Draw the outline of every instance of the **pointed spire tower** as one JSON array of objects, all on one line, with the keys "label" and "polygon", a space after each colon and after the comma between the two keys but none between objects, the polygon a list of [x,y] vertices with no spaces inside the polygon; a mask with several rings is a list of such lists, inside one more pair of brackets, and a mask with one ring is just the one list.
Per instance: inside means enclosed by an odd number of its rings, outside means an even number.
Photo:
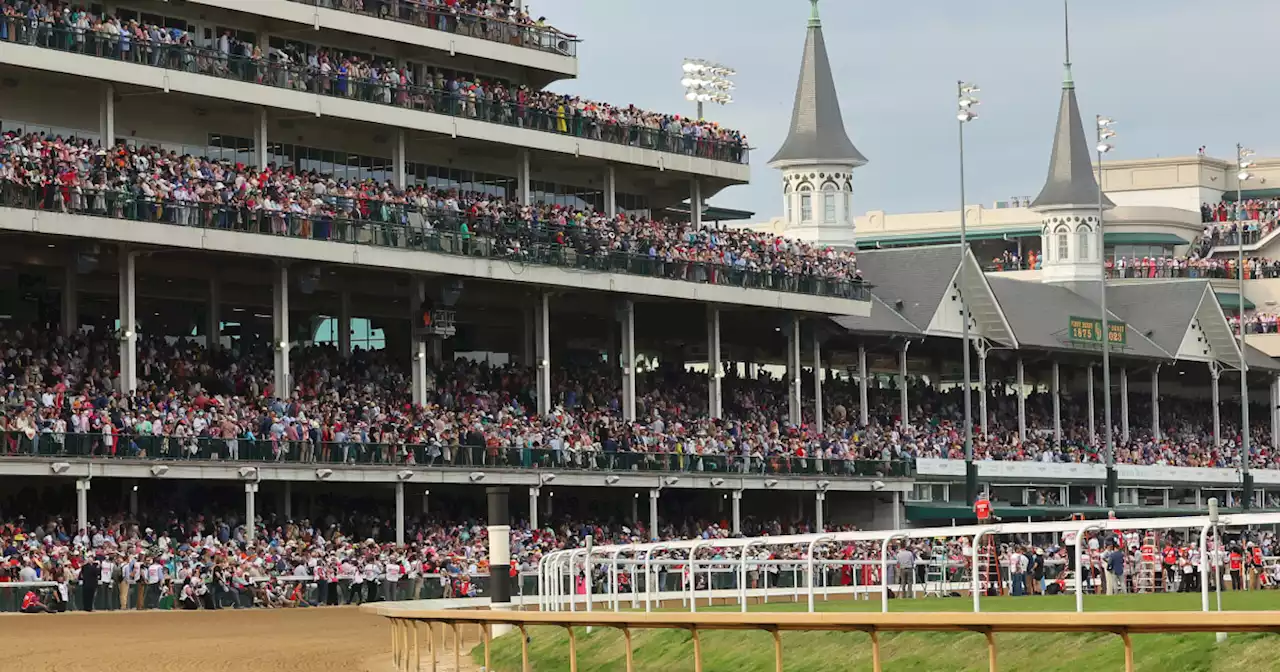
[{"label": "pointed spire tower", "polygon": [[[1086,285],[1102,282],[1097,241],[1099,185],[1091,161],[1091,140],[1087,135],[1079,109],[1071,67],[1068,0],[1064,0],[1065,71],[1059,111],[1046,183],[1029,208],[1042,216],[1042,278],[1043,282],[1068,284],[1078,291],[1089,291]],[[1114,204],[1104,195],[1102,199],[1104,209],[1114,208]]]},{"label": "pointed spire tower", "polygon": [[791,236],[845,247],[856,242],[852,204],[852,170],[868,162],[853,144],[846,132],[824,39],[817,0],[810,0],[812,6],[789,134],[782,146],[768,165],[783,172],[785,227]]}]

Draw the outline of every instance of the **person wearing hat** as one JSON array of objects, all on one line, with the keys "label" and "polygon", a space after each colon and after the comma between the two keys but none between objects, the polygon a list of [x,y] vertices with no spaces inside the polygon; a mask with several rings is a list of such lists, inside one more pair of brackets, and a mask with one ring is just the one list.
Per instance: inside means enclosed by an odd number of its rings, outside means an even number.
[{"label": "person wearing hat", "polygon": [[93,612],[98,583],[102,576],[102,571],[98,555],[89,555],[87,561],[80,569],[80,587],[81,607],[83,611]]}]

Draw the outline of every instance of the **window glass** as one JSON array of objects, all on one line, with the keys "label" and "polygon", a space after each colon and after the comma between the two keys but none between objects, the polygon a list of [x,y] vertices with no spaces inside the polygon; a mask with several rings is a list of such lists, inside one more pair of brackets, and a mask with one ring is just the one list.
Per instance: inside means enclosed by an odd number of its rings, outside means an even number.
[{"label": "window glass", "polygon": [[1065,232],[1061,232],[1057,234],[1057,257],[1059,261],[1064,261],[1069,259],[1069,235]]},{"label": "window glass", "polygon": [[806,222],[812,221],[812,196],[808,193],[801,194],[801,221]]}]

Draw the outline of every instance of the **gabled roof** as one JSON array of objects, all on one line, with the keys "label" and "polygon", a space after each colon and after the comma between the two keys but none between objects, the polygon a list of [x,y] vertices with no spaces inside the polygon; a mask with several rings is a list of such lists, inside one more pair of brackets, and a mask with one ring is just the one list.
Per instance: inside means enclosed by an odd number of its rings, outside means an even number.
[{"label": "gabled roof", "polygon": [[922,332],[906,319],[873,293],[871,299],[871,311],[868,317],[854,316],[835,316],[830,319],[841,328],[862,333],[895,336],[919,336]]},{"label": "gabled roof", "polygon": [[[1003,313],[1012,327],[1020,347],[1075,352],[1078,348],[1070,344],[1066,334],[1070,316],[1095,317],[1102,313],[1096,303],[1062,286],[993,275],[987,275],[987,281],[997,298]],[[1145,336],[1135,324],[1126,324],[1126,346],[1116,353],[1134,357],[1167,360],[1173,359],[1173,355]],[[1112,320],[1129,322],[1109,310]]]},{"label": "gabled roof", "polygon": [[789,135],[775,156],[770,160],[770,164],[792,161],[820,161],[857,166],[866,165],[867,159],[855,148],[846,131],[817,10],[817,0],[813,0],[813,11],[808,27]]},{"label": "gabled roof", "polygon": [[1108,305],[1122,319],[1150,334],[1153,341],[1180,360],[1201,361],[1216,361],[1228,368],[1239,368],[1239,352],[1236,341],[1208,280],[1182,280],[1154,281],[1108,287]]}]

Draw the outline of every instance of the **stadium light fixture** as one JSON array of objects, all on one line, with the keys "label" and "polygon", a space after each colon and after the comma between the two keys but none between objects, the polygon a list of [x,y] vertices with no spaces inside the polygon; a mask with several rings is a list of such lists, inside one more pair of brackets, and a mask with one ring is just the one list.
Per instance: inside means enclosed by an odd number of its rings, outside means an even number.
[{"label": "stadium light fixture", "polygon": [[56,474],[61,474],[66,473],[69,469],[71,465],[67,462],[56,462],[50,465],[51,470]]},{"label": "stadium light fixture", "polygon": [[333,474],[333,470],[325,468],[321,468],[316,470],[315,474],[318,480],[326,480]]},{"label": "stadium light fixture", "polygon": [[965,185],[965,126],[979,117],[973,109],[981,103],[975,95],[982,90],[973,82],[957,81],[959,178],[960,196],[960,241],[959,284],[961,295],[962,343],[964,434],[964,449],[966,472],[966,499],[970,505],[976,500],[977,480],[977,468],[973,458],[973,440],[971,359],[970,313],[963,295],[967,282],[966,278],[970,252],[967,236],[967,201]]},{"label": "stadium light fixture", "polygon": [[542,473],[539,478],[541,484],[546,484],[550,483],[556,479],[557,475],[553,473]]},{"label": "stadium light fixture", "polygon": [[620,478],[616,475],[609,475],[604,479],[605,485],[613,485],[619,482]]},{"label": "stadium light fixture", "polygon": [[724,479],[719,477],[710,479],[710,484],[714,487],[718,487],[724,484]]},{"label": "stadium light fixture", "polygon": [[685,58],[682,65],[683,76],[680,82],[685,89],[685,100],[697,103],[697,117],[702,120],[704,113],[704,104],[709,103],[727,105],[733,102],[732,92],[736,89],[731,78],[737,74],[732,68],[700,59]]},{"label": "stadium light fixture", "polygon": [[251,479],[257,476],[258,471],[257,467],[247,466],[245,467],[241,467],[238,471],[238,475],[243,479]]},{"label": "stadium light fixture", "polygon": [[1110,360],[1109,315],[1107,307],[1107,273],[1105,247],[1105,222],[1104,217],[1105,205],[1103,187],[1103,156],[1114,148],[1114,143],[1106,142],[1117,136],[1113,126],[1118,122],[1113,118],[1097,114],[1095,126],[1097,134],[1095,147],[1097,160],[1096,247],[1101,280],[1098,299],[1102,332],[1102,388],[1104,392],[1104,457],[1106,468],[1106,495],[1108,507],[1116,507],[1118,492],[1118,478],[1115,466],[1112,418],[1112,397],[1110,385]]},{"label": "stadium light fixture", "polygon": [[[1242,401],[1249,399],[1247,349],[1244,313],[1245,286],[1244,281],[1244,243],[1242,231],[1237,231],[1237,264],[1236,269],[1238,302],[1237,306],[1239,349],[1239,361],[1241,405],[1241,428],[1250,428],[1249,404]],[[1241,509],[1247,511],[1252,508],[1253,500],[1253,478],[1250,472],[1251,450],[1251,439],[1249,431],[1241,431],[1241,447],[1238,452],[1242,485]],[[1257,154],[1252,150],[1238,143],[1236,163],[1240,170],[1237,175],[1236,204],[1243,203],[1243,183],[1254,177],[1247,169],[1255,164],[1248,159]]]},{"label": "stadium light fixture", "polygon": [[[163,476],[168,473],[169,469],[168,465],[156,465],[150,468],[151,474],[155,477],[159,477]],[[137,487],[136,484],[134,487],[135,491]]]},{"label": "stadium light fixture", "polygon": [[475,471],[477,472],[472,472],[467,476],[471,482],[477,482],[485,478],[486,474],[483,472]]},{"label": "stadium light fixture", "polygon": [[399,480],[404,481],[408,480],[412,478],[415,472],[408,470],[402,470],[396,473]]},{"label": "stadium light fixture", "polygon": [[679,482],[681,478],[674,476],[669,476],[663,480],[664,485],[669,486],[673,486]]}]

